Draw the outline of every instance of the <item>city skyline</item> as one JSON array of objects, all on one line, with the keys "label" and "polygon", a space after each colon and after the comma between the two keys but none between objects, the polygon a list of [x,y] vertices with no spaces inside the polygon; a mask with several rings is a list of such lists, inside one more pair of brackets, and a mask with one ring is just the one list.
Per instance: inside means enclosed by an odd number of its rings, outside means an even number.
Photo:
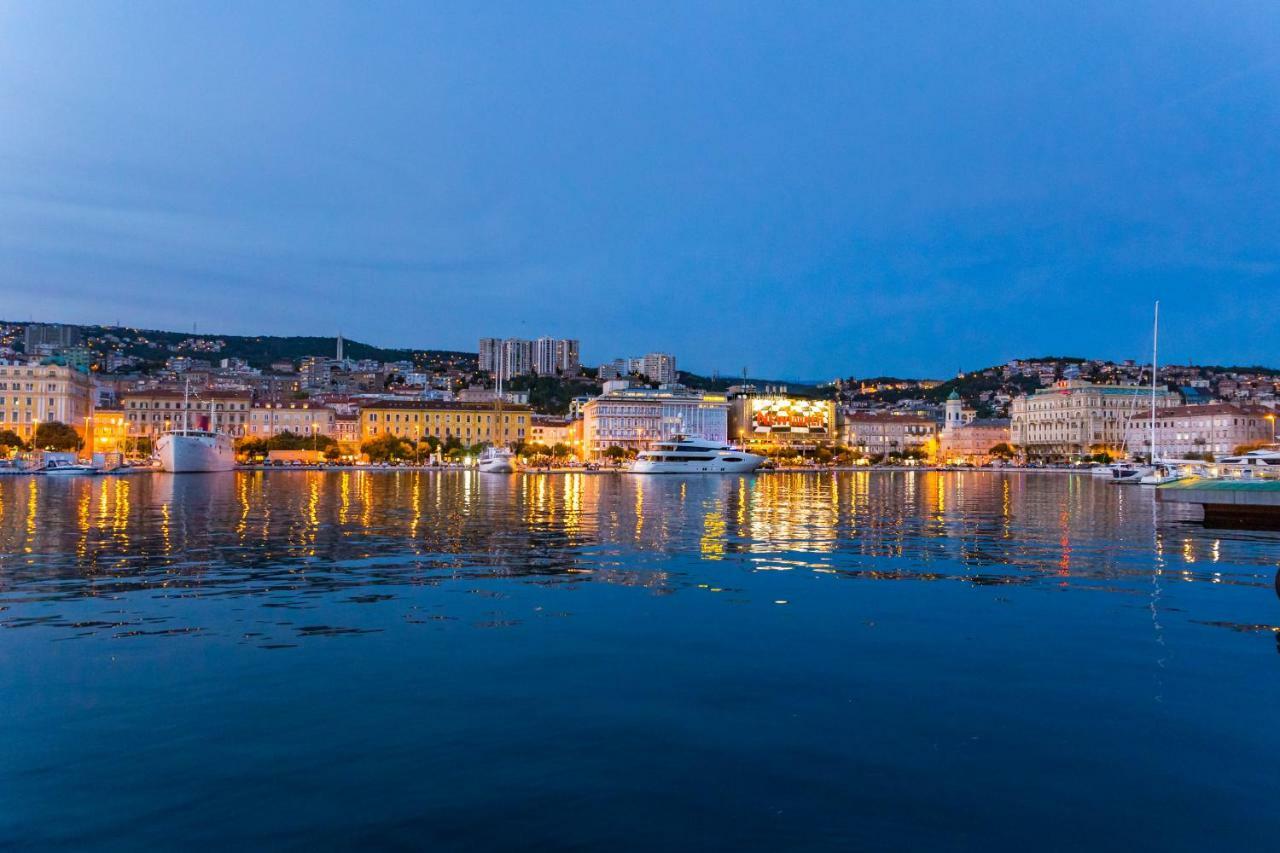
[{"label": "city skyline", "polygon": [[8,35],[0,93],[0,262],[12,317],[237,334],[334,333],[381,345],[470,350],[482,335],[579,337],[586,365],[629,352],[672,351],[689,370],[813,380],[849,375],[941,376],[1041,353],[1141,359],[1148,348],[1150,302],[1163,298],[1162,360],[1267,365],[1280,320],[1257,306],[1280,282],[1272,236],[1280,227],[1280,204],[1268,190],[1279,178],[1277,68],[1268,51],[1280,32],[1280,10],[1266,6],[1075,5],[1055,8],[815,7],[800,15],[765,3],[640,10],[618,6],[562,11],[514,6],[482,13],[460,7],[150,5],[126,16],[102,6],[0,5],[0,27]]}]

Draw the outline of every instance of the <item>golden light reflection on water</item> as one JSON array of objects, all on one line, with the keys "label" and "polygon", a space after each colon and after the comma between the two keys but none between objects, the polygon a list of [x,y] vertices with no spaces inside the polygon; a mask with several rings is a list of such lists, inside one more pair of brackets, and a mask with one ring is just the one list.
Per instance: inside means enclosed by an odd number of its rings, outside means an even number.
[{"label": "golden light reflection on water", "polygon": [[[1181,573],[1189,579],[1233,582],[1228,566],[1238,541],[1165,524],[1147,495],[1077,478],[926,472],[781,473],[752,477],[641,478],[632,476],[532,473],[499,478],[464,472],[342,472],[244,472],[224,477],[137,476],[53,481],[27,477],[0,483],[0,568],[15,554],[55,555],[65,554],[70,568],[120,564],[132,572],[187,564],[196,552],[254,566],[287,560],[338,562],[390,554],[410,556],[416,565],[485,565],[516,575],[532,560],[541,572],[595,576],[661,588],[674,576],[664,561],[738,564],[752,571],[780,571],[879,578],[956,576],[980,580],[996,575],[1054,576],[1063,583],[1126,570],[1119,542],[1147,541],[1146,571],[1164,569],[1165,536],[1175,534]],[[1121,507],[1146,500],[1148,509],[1122,521]],[[609,557],[584,559],[580,550],[597,546]],[[627,555],[641,555],[645,568],[626,567]]]}]

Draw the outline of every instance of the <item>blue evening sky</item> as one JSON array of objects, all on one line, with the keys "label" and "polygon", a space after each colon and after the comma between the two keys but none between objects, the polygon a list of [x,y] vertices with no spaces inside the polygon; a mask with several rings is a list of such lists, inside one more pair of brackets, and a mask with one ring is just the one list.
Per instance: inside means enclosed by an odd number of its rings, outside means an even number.
[{"label": "blue evening sky", "polygon": [[675,352],[685,368],[803,378],[880,374],[942,375],[1015,357],[1052,353],[1141,358],[1148,351],[1150,302],[1163,299],[1162,360],[1280,364],[1280,2],[646,3],[0,2],[0,317],[110,323],[231,333],[345,334],[377,344],[473,349],[478,335],[579,336],[586,362],[657,349]]}]

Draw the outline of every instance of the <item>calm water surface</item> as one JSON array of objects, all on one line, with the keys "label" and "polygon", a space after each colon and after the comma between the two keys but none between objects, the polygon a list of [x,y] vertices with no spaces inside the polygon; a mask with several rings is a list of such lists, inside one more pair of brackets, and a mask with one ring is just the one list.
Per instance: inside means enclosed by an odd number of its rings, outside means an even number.
[{"label": "calm water surface", "polygon": [[0,849],[322,849],[363,845],[446,850],[529,849],[1274,849],[1280,834],[1280,605],[1274,587],[1280,556],[1277,534],[1205,530],[1195,509],[1154,503],[1151,492],[1070,475],[877,473],[681,478],[420,473],[259,472],[219,475],[0,479]]}]

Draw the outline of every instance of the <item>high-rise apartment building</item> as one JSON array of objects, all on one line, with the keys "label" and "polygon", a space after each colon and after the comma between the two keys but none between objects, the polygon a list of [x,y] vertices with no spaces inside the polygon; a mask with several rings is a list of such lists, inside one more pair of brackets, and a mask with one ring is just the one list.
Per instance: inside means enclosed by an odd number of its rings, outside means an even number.
[{"label": "high-rise apartment building", "polygon": [[497,369],[502,348],[502,340],[498,338],[480,338],[478,350],[479,369],[484,372],[495,373]]},{"label": "high-rise apartment building", "polygon": [[28,324],[24,330],[24,348],[27,355],[48,355],[60,350],[77,346],[82,341],[78,327],[64,324]]},{"label": "high-rise apartment building", "polygon": [[642,356],[615,359],[600,366],[600,378],[607,379],[624,377],[630,374],[638,374],[646,377],[652,382],[659,384],[674,384],[679,380],[675,357],[667,353],[653,352]]},{"label": "high-rise apartment building", "polygon": [[495,374],[501,369],[504,377],[532,374],[549,376],[560,375],[571,376],[580,373],[579,341],[575,339],[558,339],[544,336],[535,340],[486,338],[480,338],[478,350],[479,370]]}]

